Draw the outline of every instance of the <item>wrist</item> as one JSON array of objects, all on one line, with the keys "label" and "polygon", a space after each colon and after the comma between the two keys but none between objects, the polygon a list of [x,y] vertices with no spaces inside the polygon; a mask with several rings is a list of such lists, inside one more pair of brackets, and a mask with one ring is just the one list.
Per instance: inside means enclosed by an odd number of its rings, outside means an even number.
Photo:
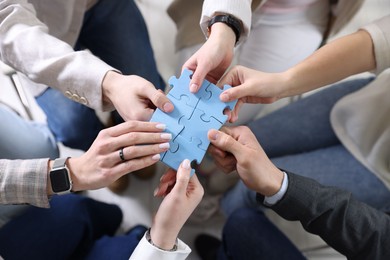
[{"label": "wrist", "polygon": [[222,41],[226,44],[228,44],[231,49],[233,49],[235,45],[236,41],[236,37],[234,33],[226,24],[222,23],[216,23],[209,27],[209,28],[208,34],[209,32],[208,39],[214,39]]},{"label": "wrist", "polygon": [[108,71],[104,77],[102,83],[102,89],[103,99],[104,101],[112,104],[113,103],[111,99],[112,96],[115,91],[116,90],[113,90],[114,87],[120,79],[122,75],[116,71],[111,71],[113,70],[109,71]]},{"label": "wrist", "polygon": [[275,86],[277,93],[278,98],[284,98],[293,96],[298,94],[300,93],[296,93],[297,91],[294,86],[298,84],[298,79],[294,76],[294,72],[292,70],[288,70],[286,71],[281,73],[277,73],[277,75],[276,76],[279,82]]},{"label": "wrist", "polygon": [[241,35],[242,27],[242,22],[238,19],[231,15],[227,14],[217,14],[209,21],[208,26],[208,35],[212,34],[211,33],[212,28],[214,28],[214,25],[218,24],[223,24],[230,29],[228,29],[228,31],[233,32],[234,36],[234,45],[236,45],[239,41]]},{"label": "wrist", "polygon": [[[267,171],[268,175],[266,179],[264,178],[262,181],[263,185],[262,185],[261,189],[257,190],[257,192],[267,197],[273,196],[274,195],[281,189],[283,181],[284,175],[282,171],[275,167],[276,168],[270,169],[272,170]],[[265,179],[266,181],[263,180]]]},{"label": "wrist", "polygon": [[177,235],[172,235],[160,233],[158,228],[153,227],[153,230],[151,227],[147,232],[147,238],[149,242],[150,243],[158,248],[162,250],[169,251],[175,251],[177,248]]},{"label": "wrist", "polygon": [[[79,191],[83,190],[80,184],[80,182],[77,175],[75,173],[75,168],[78,168],[74,165],[76,164],[75,161],[77,161],[77,158],[74,158],[70,157],[67,161],[67,166],[69,170],[70,175],[73,183],[73,187],[72,191],[76,192]],[[80,170],[79,168],[78,173]]]}]

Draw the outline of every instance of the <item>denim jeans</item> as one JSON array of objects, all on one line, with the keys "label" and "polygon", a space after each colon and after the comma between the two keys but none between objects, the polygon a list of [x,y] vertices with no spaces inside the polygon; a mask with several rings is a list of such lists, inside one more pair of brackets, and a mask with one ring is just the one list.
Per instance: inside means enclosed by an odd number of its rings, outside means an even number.
[{"label": "denim jeans", "polygon": [[122,221],[122,212],[118,206],[105,203],[78,195],[69,194],[69,195],[56,196],[51,199],[49,209],[33,207],[31,207],[22,215],[7,223],[4,227],[0,229],[0,255],[5,259],[124,259],[128,259],[142,237],[146,229],[135,229],[127,234],[119,236],[114,236],[115,233]]},{"label": "denim jeans", "polygon": [[[110,1],[112,0],[100,0],[96,5],[86,12],[82,28],[74,50],[88,49],[95,55],[124,74],[138,75],[152,82],[156,88],[165,89],[165,84],[158,72],[146,25],[142,16],[135,2],[130,0]],[[84,150],[88,149],[96,137],[99,132],[104,126],[96,115],[94,110],[68,99],[57,90],[49,88],[36,99],[38,103],[45,113],[47,117],[48,125],[58,141],[69,147]],[[116,112],[115,118],[117,122],[123,121]]]},{"label": "denim jeans", "polygon": [[0,159],[22,159],[45,158],[49,157],[52,159],[58,158],[59,154],[57,144],[52,134],[46,125],[42,123],[25,120],[5,105],[0,103],[0,118],[3,123],[0,129]]},{"label": "denim jeans", "polygon": [[[390,192],[384,184],[370,171],[352,156],[340,142],[336,136],[330,124],[330,112],[335,103],[341,98],[367,85],[373,78],[352,80],[340,83],[302,99],[247,125],[254,133],[267,154],[276,166],[306,177],[312,178],[324,185],[335,186],[351,192],[358,199],[378,209],[385,211],[390,211]],[[226,193],[221,202],[224,214],[229,215],[238,208],[245,207],[257,207],[255,193],[246,188],[240,181],[235,187]]]},{"label": "denim jeans", "polygon": [[301,260],[306,259],[302,254],[282,232],[265,216],[263,212],[252,209],[242,208],[237,210],[229,216],[223,229],[222,240],[222,245],[219,249],[217,258],[220,260],[230,259],[228,260],[254,259],[258,260],[262,259],[271,260],[275,259],[276,260]]}]

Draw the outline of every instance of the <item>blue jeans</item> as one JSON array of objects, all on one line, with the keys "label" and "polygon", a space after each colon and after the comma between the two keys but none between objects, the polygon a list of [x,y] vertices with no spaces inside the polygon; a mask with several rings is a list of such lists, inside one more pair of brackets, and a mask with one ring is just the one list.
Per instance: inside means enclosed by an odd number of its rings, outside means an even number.
[{"label": "blue jeans", "polygon": [[[85,14],[83,25],[74,50],[88,49],[95,55],[124,74],[129,74],[138,75],[152,82],[158,89],[165,89],[165,84],[158,72],[144,19],[134,1],[128,0],[113,1],[109,0],[101,0]],[[96,115],[94,110],[68,99],[57,90],[49,88],[37,98],[37,102],[46,114],[49,126],[58,141],[69,147],[84,150],[88,149],[98,134],[104,127]],[[116,112],[113,117],[117,123],[123,121]]]},{"label": "blue jeans", "polygon": [[[312,178],[324,185],[335,186],[351,192],[358,199],[378,209],[385,211],[390,211],[390,192],[378,178],[350,154],[337,138],[330,124],[330,112],[336,102],[341,98],[366,86],[373,78],[347,81],[335,85],[285,107],[249,124],[250,129],[254,132],[261,145],[276,166],[306,177]],[[233,189],[226,193],[222,201],[222,207],[225,214],[229,215],[238,208],[245,207],[256,207],[255,193],[246,188],[244,184],[240,181]]]},{"label": "blue jeans", "polygon": [[252,209],[242,208],[237,210],[229,216],[225,225],[224,225],[222,237],[222,244],[218,251],[218,259],[223,260],[227,259],[231,260],[248,259],[254,259],[281,260],[285,259],[291,260],[306,259],[302,254],[280,230],[271,222],[268,219],[263,212]]},{"label": "blue jeans", "polygon": [[4,227],[0,229],[0,255],[6,259],[128,259],[146,230],[146,228],[132,230],[133,232],[120,236],[114,236],[115,233],[122,221],[122,212],[118,206],[104,203],[85,197],[78,195],[68,194],[70,195],[54,196],[50,202],[51,208],[47,209],[34,207],[30,207],[24,214],[7,223]]},{"label": "blue jeans", "polygon": [[3,123],[0,129],[0,159],[22,159],[45,158],[49,157],[52,159],[58,158],[59,154],[57,144],[51,132],[45,124],[25,120],[11,110],[6,106],[0,103],[0,118]]}]

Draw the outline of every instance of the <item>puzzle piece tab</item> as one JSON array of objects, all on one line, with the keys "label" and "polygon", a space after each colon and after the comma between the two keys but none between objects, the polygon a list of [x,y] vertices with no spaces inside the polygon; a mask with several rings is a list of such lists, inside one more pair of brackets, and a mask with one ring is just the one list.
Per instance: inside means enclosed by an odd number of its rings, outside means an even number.
[{"label": "puzzle piece tab", "polygon": [[[205,79],[198,93],[191,93],[189,90],[189,84],[193,72],[189,70],[185,69],[179,78],[171,77],[169,81],[172,88],[167,95],[175,107],[173,112],[169,113],[165,113],[157,108],[150,121],[155,122],[161,122],[167,125],[166,131],[172,133],[173,137],[170,143],[171,147],[169,150],[162,154],[160,160],[172,168],[177,170],[180,164],[184,159],[188,159],[192,162],[200,164],[210,143],[207,137],[207,133],[211,128],[218,129],[226,122],[227,116],[223,114],[225,109],[233,110],[237,100],[226,103],[220,101],[219,97],[222,92],[231,86],[225,85],[223,90]],[[192,169],[191,175],[195,172]]]}]

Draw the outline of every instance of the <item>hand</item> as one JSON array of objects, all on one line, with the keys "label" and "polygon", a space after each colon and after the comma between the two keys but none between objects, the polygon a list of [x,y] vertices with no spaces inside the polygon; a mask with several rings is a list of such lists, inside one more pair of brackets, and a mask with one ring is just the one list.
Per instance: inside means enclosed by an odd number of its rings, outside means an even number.
[{"label": "hand", "polygon": [[249,128],[244,126],[239,126],[237,127],[224,127],[219,131],[211,129],[208,133],[208,137],[212,145],[209,149],[209,151],[213,156],[217,165],[222,168],[225,172],[236,170],[244,183],[248,188],[266,196],[271,196],[278,192],[281,186],[283,179],[283,174],[269,159]]},{"label": "hand", "polygon": [[277,101],[281,96],[281,91],[282,87],[287,85],[287,81],[283,73],[266,73],[254,70],[241,66],[235,66],[222,78],[218,84],[220,86],[227,84],[233,87],[223,92],[220,96],[221,101],[228,102],[238,99],[237,104],[231,114],[229,121],[234,122],[237,120],[239,111],[243,103],[254,103],[252,104],[263,103],[267,104]]},{"label": "hand", "polygon": [[[170,134],[162,133],[165,127],[164,125],[156,123],[136,121],[128,121],[110,128],[105,129],[100,132],[88,151],[85,152],[82,156],[68,159],[68,163],[71,173],[74,191],[84,190],[97,189],[107,186],[122,176],[128,173],[151,165],[157,162],[160,157],[160,153],[166,151],[169,147]],[[120,158],[119,151],[123,147],[123,153],[124,161]]]},{"label": "hand", "polygon": [[153,84],[139,76],[134,75],[126,76],[113,71],[109,71],[103,81],[103,93],[106,99],[107,99],[114,105],[118,112],[125,121],[132,120],[148,121],[151,117],[156,107],[165,112],[170,112],[173,110],[173,106],[171,102],[161,90],[157,90],[153,85]]},{"label": "hand", "polygon": [[160,206],[154,219],[151,229],[151,236],[153,243],[162,248],[168,250],[173,248],[176,239],[182,227],[195,208],[200,202],[203,196],[204,192],[203,188],[200,183],[195,174],[190,178],[191,169],[190,162],[187,158],[181,164],[177,172],[171,169],[168,170],[161,178],[159,187],[155,190],[155,196],[165,196],[165,197]]},{"label": "hand", "polygon": [[235,39],[235,35],[231,28],[222,23],[215,23],[212,27],[212,32],[209,38],[201,48],[185,62],[182,69],[186,68],[195,71],[190,82],[190,92],[197,93],[205,78],[212,83],[216,84],[230,65],[233,59]]}]

